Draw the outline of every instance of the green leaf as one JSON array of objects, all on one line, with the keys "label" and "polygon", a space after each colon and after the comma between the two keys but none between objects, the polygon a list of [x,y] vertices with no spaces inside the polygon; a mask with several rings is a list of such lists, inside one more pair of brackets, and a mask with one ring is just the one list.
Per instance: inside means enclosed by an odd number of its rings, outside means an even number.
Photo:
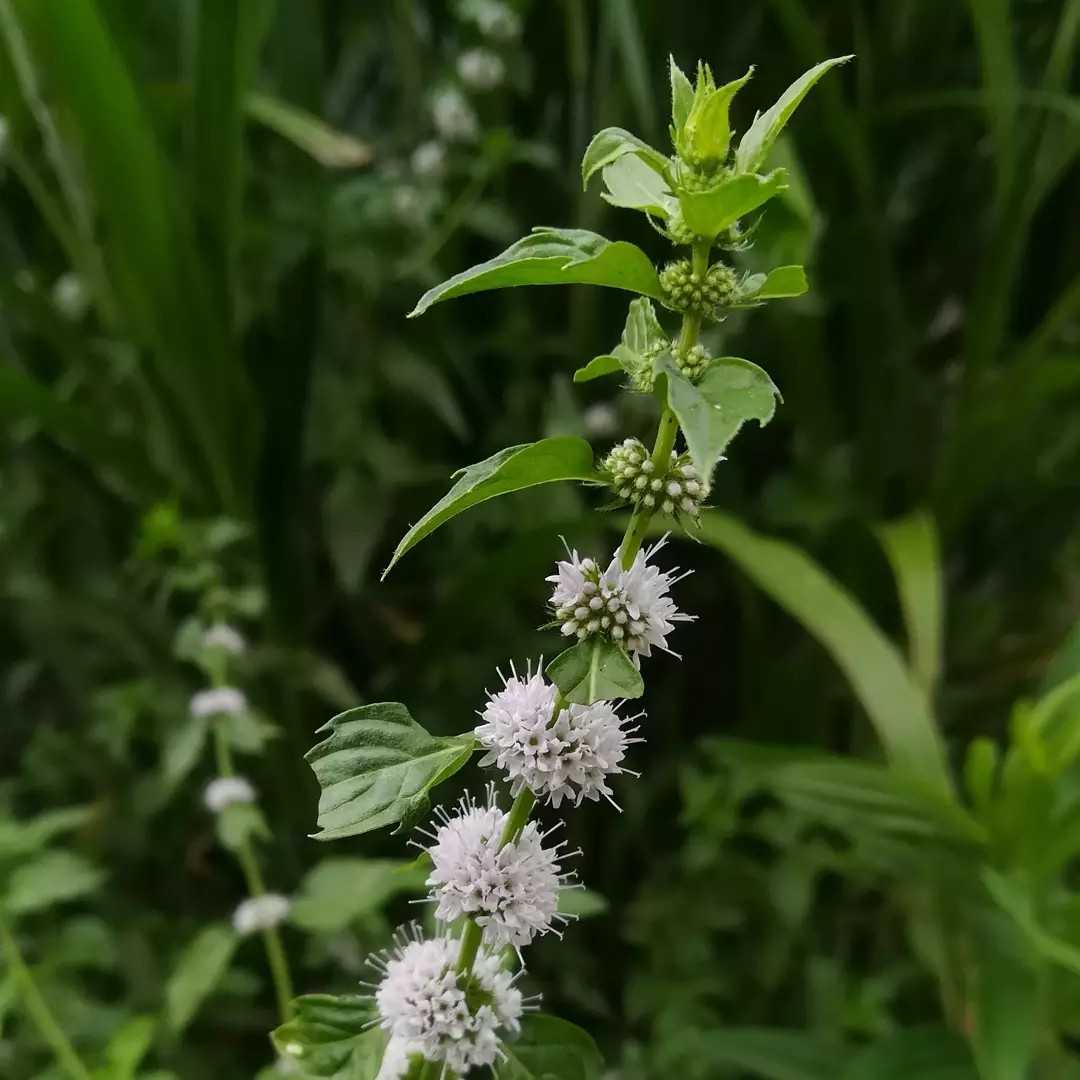
[{"label": "green leaf", "polygon": [[135,1080],[140,1064],[152,1045],[156,1024],[155,1018],[148,1016],[135,1016],[126,1021],[111,1037],[105,1049],[106,1066],[94,1072],[94,1080]]},{"label": "green leaf", "polygon": [[707,66],[699,66],[698,76],[692,108],[680,133],[679,145],[680,153],[696,164],[721,162],[727,157],[731,136],[729,116],[730,105],[734,96],[749,80],[754,72],[752,67],[740,78],[718,87],[713,84],[711,73]]},{"label": "green leaf", "polygon": [[573,380],[576,384],[593,380],[623,370],[624,366],[617,356],[608,354],[595,357],[586,365],[574,371]]},{"label": "green leaf", "polygon": [[295,1062],[305,1075],[315,1077],[335,1077],[341,1080],[375,1080],[387,1038],[380,1028],[371,1026],[375,1016],[373,999],[368,995],[335,995],[315,994],[294,998],[292,1019],[272,1032],[271,1039],[277,1052],[287,1061]]},{"label": "green leaf", "polygon": [[774,414],[779,392],[766,372],[755,364],[741,358],[727,357],[715,359],[697,384],[690,382],[679,370],[670,356],[665,354],[657,365],[657,371],[666,377],[668,403],[678,419],[695,467],[703,478],[709,478],[725,449],[747,420],[756,420],[761,427],[767,424]]},{"label": "green leaf", "polygon": [[621,647],[603,637],[594,637],[570,647],[554,659],[546,668],[546,674],[556,685],[567,702],[587,705],[599,700],[633,699],[642,696],[644,685],[639,671]]},{"label": "green leaf", "polygon": [[755,534],[732,517],[715,512],[704,513],[699,538],[723,550],[758,584],[820,641],[842,669],[871,720],[893,764],[928,789],[950,794],[952,789],[941,741],[924,691],[911,676],[898,651],[848,592],[800,549],[788,543]]},{"label": "green leaf", "polygon": [[11,917],[33,913],[60,903],[76,899],[97,889],[104,880],[104,872],[80,855],[62,850],[44,851],[16,867],[8,879],[7,887],[0,903],[0,909]]},{"label": "green leaf", "polygon": [[558,911],[563,914],[582,919],[607,913],[610,909],[610,904],[604,896],[592,890],[581,888],[564,888],[559,891],[558,904]]},{"label": "green leaf", "polygon": [[164,992],[165,1003],[164,1014],[166,1024],[174,1034],[178,1034],[186,1028],[204,1001],[215,989],[228,969],[239,940],[232,928],[224,924],[211,924],[199,932],[185,947],[165,985]]},{"label": "green leaf", "polygon": [[671,191],[666,181],[638,158],[626,155],[613,164],[606,166],[603,171],[603,179],[607,189],[601,197],[611,205],[622,208],[634,209],[667,219],[675,206]]},{"label": "green leaf", "polygon": [[761,275],[762,280],[759,287],[748,289],[743,295],[743,299],[754,302],[772,299],[793,298],[805,294],[809,287],[804,268],[798,265],[776,267],[765,275]]},{"label": "green leaf", "polygon": [[494,1068],[495,1080],[599,1080],[603,1069],[603,1060],[593,1039],[588,1033],[570,1022],[542,1013],[526,1015],[521,1024],[521,1032],[515,1041],[504,1045],[507,1057]]},{"label": "green leaf", "polygon": [[743,1069],[767,1080],[834,1080],[837,1072],[846,1063],[849,1052],[841,1045],[830,1043],[813,1034],[781,1029],[748,1027],[712,1030],[689,1040],[686,1052],[713,1071],[723,1068]]},{"label": "green leaf", "polygon": [[685,125],[693,105],[694,97],[694,88],[687,77],[677,65],[673,56],[669,55],[669,70],[672,99],[672,114],[673,142],[675,138],[675,133],[681,132]]},{"label": "green leaf", "polygon": [[372,146],[349,134],[334,129],[317,116],[300,108],[264,94],[250,93],[245,100],[246,110],[251,117],[293,144],[324,167],[335,169],[355,168],[369,164],[374,156]]},{"label": "green leaf", "polygon": [[82,827],[89,821],[93,813],[93,806],[73,806],[45,812],[31,819],[20,821],[12,819],[0,820],[0,861],[32,854],[44,847],[55,837]]},{"label": "green leaf", "polygon": [[400,703],[377,703],[350,710],[333,718],[318,731],[331,731],[330,736],[305,754],[321,786],[317,840],[327,840],[351,836],[408,820],[426,808],[430,789],[459,770],[468,761],[475,747],[472,735],[439,738],[429,734]]},{"label": "green leaf", "polygon": [[960,1035],[942,1028],[906,1028],[877,1041],[867,1048],[856,1053],[846,1069],[838,1076],[839,1080],[978,1080],[968,1045]]},{"label": "green leaf", "polygon": [[455,485],[402,538],[382,575],[384,579],[396,563],[413,547],[446,522],[469,508],[494,497],[542,484],[564,480],[597,481],[592,449],[588,443],[578,437],[555,437],[507,448],[482,461],[459,471]]},{"label": "green leaf", "polygon": [[1021,883],[1004,875],[990,867],[983,867],[982,879],[988,891],[998,905],[1014,922],[1017,929],[1040,956],[1049,961],[1076,975],[1080,975],[1080,948],[1045,929],[1040,923],[1035,911],[1032,897]]},{"label": "green leaf", "polygon": [[942,570],[938,534],[934,520],[928,512],[920,511],[894,522],[880,525],[875,531],[888,557],[895,576],[906,626],[911,667],[927,694],[933,695],[941,669],[944,611]]},{"label": "green leaf", "polygon": [[621,341],[626,348],[641,357],[647,357],[668,344],[670,340],[659,321],[651,301],[645,298],[640,298],[630,303],[627,317],[622,334]]},{"label": "green leaf", "polygon": [[611,127],[602,130],[593,137],[583,156],[581,167],[583,190],[587,187],[590,179],[597,172],[628,156],[634,156],[662,178],[666,175],[669,165],[668,158],[633,134],[621,128]]},{"label": "green leaf", "polygon": [[388,900],[401,893],[416,894],[424,892],[428,870],[412,861],[335,857],[321,860],[306,875],[293,902],[289,918],[293,924],[314,933],[336,932],[345,929],[359,918],[379,911]]},{"label": "green leaf", "polygon": [[270,832],[262,812],[256,804],[232,804],[217,815],[216,828],[218,837],[223,846],[235,852],[253,840],[269,839]]},{"label": "green leaf", "polygon": [[853,59],[852,54],[825,60],[812,68],[797,79],[765,113],[757,115],[749,129],[743,134],[736,151],[736,170],[741,173],[753,173],[763,163],[776,139],[806,94],[825,73],[834,67]]},{"label": "green leaf", "polygon": [[786,170],[778,168],[764,176],[750,174],[731,176],[715,187],[703,192],[680,192],[679,199],[684,221],[695,233],[711,240],[739,219],[762,205],[788,187]]},{"label": "green leaf", "polygon": [[425,293],[410,314],[410,318],[421,315],[437,302],[480,291],[527,285],[590,284],[622,289],[657,298],[662,297],[659,280],[654,266],[645,253],[635,245],[622,241],[612,242],[594,233],[583,230],[538,228],[496,257],[456,275]]}]

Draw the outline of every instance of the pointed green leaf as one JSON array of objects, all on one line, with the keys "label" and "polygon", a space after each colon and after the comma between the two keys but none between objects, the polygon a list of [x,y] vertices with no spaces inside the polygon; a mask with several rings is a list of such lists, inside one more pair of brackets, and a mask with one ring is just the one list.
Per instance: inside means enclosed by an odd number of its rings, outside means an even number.
[{"label": "pointed green leaf", "polygon": [[63,850],[49,850],[41,853],[16,867],[9,877],[6,889],[0,899],[0,910],[10,916],[20,916],[39,911],[57,904],[76,899],[97,889],[104,879],[105,873],[79,854]]},{"label": "pointed green leaf", "polygon": [[305,754],[322,788],[319,805],[317,840],[326,840],[355,835],[407,820],[426,806],[430,789],[459,770],[469,760],[474,748],[473,736],[434,737],[413,719],[403,704],[390,702],[361,706],[336,716],[318,731],[331,734]]},{"label": "pointed green leaf", "polygon": [[589,181],[595,173],[629,155],[633,155],[661,177],[666,175],[669,165],[668,158],[633,134],[621,128],[611,127],[602,130],[595,135],[586,150],[581,165],[583,189],[587,187]]},{"label": "pointed green leaf", "polygon": [[554,659],[547,667],[546,674],[556,685],[567,703],[588,704],[602,700],[632,699],[642,696],[644,685],[639,671],[623,649],[605,638],[595,637],[570,647]]},{"label": "pointed green leaf", "polygon": [[798,265],[789,265],[775,268],[762,277],[763,279],[759,287],[746,293],[744,298],[753,301],[797,297],[806,293],[809,287],[804,268]]},{"label": "pointed green leaf", "polygon": [[635,245],[622,241],[612,242],[594,233],[584,230],[538,228],[494,258],[456,275],[425,293],[408,317],[418,317],[437,302],[485,290],[531,285],[590,284],[621,289],[660,299],[661,291],[656,270],[646,254]]},{"label": "pointed green leaf", "polygon": [[403,893],[415,895],[424,892],[428,870],[412,861],[350,857],[333,857],[321,860],[307,873],[293,902],[289,920],[296,926],[315,933],[335,932],[347,929],[355,920],[378,911],[391,898]]},{"label": "pointed green leaf", "polygon": [[842,1045],[812,1033],[775,1028],[746,1027],[742,1028],[722,1028],[704,1032],[690,1042],[685,1051],[710,1072],[726,1069],[746,1070],[765,1080],[832,1080],[847,1061],[849,1053]]},{"label": "pointed green leaf", "polygon": [[270,1033],[274,1047],[285,1061],[294,1062],[303,1076],[347,1080],[375,1080],[387,1041],[381,1028],[372,1025],[376,1018],[371,995],[361,994],[340,995],[314,994],[293,999],[293,1018]]},{"label": "pointed green leaf", "polygon": [[349,134],[332,128],[319,117],[300,108],[265,94],[249,93],[245,101],[246,110],[251,117],[293,144],[326,168],[354,168],[368,164],[374,155],[371,146]]},{"label": "pointed green leaf", "polygon": [[969,1080],[978,1080],[969,1046],[961,1035],[943,1028],[905,1028],[876,1041],[868,1047],[857,1052],[847,1067],[840,1075],[839,1080]]},{"label": "pointed green leaf", "polygon": [[184,949],[164,988],[165,1004],[165,1023],[174,1034],[181,1033],[194,1016],[203,1002],[215,989],[227,970],[239,941],[238,935],[226,924],[212,924],[199,932]]},{"label": "pointed green leaf", "polygon": [[711,79],[703,79],[700,70],[693,106],[683,128],[680,150],[690,161],[698,164],[722,162],[727,155],[731,137],[729,112],[732,99],[751,77],[753,73],[752,66],[743,77],[718,87],[711,86]]},{"label": "pointed green leaf", "polygon": [[106,1064],[103,1069],[94,1072],[94,1080],[135,1080],[140,1064],[151,1048],[156,1025],[154,1018],[150,1016],[134,1016],[122,1024],[112,1035],[105,1049]]},{"label": "pointed green leaf", "polygon": [[674,136],[681,132],[685,125],[693,105],[694,95],[694,88],[687,77],[676,63],[673,56],[669,56],[669,69],[672,99],[672,109],[673,141],[677,141]]},{"label": "pointed green leaf", "polygon": [[397,546],[390,562],[382,574],[383,579],[408,551],[442,525],[465,510],[497,496],[556,481],[569,480],[595,482],[599,479],[594,467],[592,447],[578,437],[553,437],[533,443],[509,447],[484,460],[455,473],[457,480],[449,492],[409,529]]},{"label": "pointed green leaf", "polygon": [[736,150],[736,168],[739,173],[753,173],[763,163],[776,139],[806,94],[825,73],[834,67],[853,59],[852,54],[826,60],[812,68],[797,79],[765,113],[757,115],[751,126],[743,135]]},{"label": "pointed green leaf", "polygon": [[610,204],[617,207],[640,210],[667,220],[675,206],[671,191],[666,181],[637,157],[625,156],[614,163],[605,167],[603,171],[603,180],[607,189],[601,197]]},{"label": "pointed green leaf", "polygon": [[603,1070],[603,1060],[592,1037],[576,1025],[556,1017],[535,1012],[522,1019],[520,1034],[515,1040],[504,1045],[506,1056],[494,1069],[495,1080],[599,1080]]},{"label": "pointed green leaf", "polygon": [[669,339],[658,319],[654,308],[650,300],[642,298],[630,302],[621,340],[623,345],[639,356],[647,357],[668,344]]},{"label": "pointed green leaf", "polygon": [[657,371],[666,377],[668,403],[679,420],[695,467],[703,478],[708,478],[728,445],[746,421],[755,419],[761,427],[771,421],[780,392],[765,371],[747,360],[735,357],[716,358],[697,384],[690,382],[675,365],[670,355],[665,354],[657,364]]},{"label": "pointed green leaf", "polygon": [[574,383],[584,383],[623,370],[623,366],[618,357],[610,354],[595,357],[587,364],[574,372],[573,379]]},{"label": "pointed green leaf", "polygon": [[94,809],[90,806],[72,806],[44,812],[30,819],[19,821],[14,819],[0,820],[0,861],[31,854],[48,844],[55,836],[80,828],[91,819]]},{"label": "pointed green leaf", "polygon": [[702,192],[681,193],[679,199],[684,221],[696,234],[712,239],[743,216],[756,209],[787,187],[785,169],[777,169],[764,176],[753,174],[732,176],[710,190]]}]

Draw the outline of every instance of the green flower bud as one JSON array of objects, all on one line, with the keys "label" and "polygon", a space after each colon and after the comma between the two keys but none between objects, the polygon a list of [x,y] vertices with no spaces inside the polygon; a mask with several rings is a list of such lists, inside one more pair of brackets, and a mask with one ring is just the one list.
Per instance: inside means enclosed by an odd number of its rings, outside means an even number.
[{"label": "green flower bud", "polygon": [[729,118],[729,109],[733,97],[752,76],[753,67],[742,77],[717,88],[710,68],[707,64],[699,63],[693,100],[687,117],[681,129],[676,131],[676,148],[680,157],[689,164],[709,170],[722,165],[728,154],[732,135]]},{"label": "green flower bud", "polygon": [[601,463],[601,468],[617,498],[634,506],[660,510],[669,514],[688,514],[696,519],[699,515],[702,503],[708,493],[708,486],[699,479],[688,455],[678,455],[672,452],[668,469],[659,476],[644,445],[636,438],[628,438],[613,448]]},{"label": "green flower bud", "polygon": [[684,259],[669,264],[661,271],[659,278],[664,297],[663,302],[669,309],[681,312],[691,312],[709,318],[717,318],[717,309],[728,306],[736,301],[738,296],[738,279],[733,269],[721,263],[710,266],[704,277],[694,276],[690,261]]},{"label": "green flower bud", "polygon": [[692,382],[696,382],[700,379],[711,363],[713,358],[705,347],[698,343],[684,353],[679,353],[676,346],[677,342],[672,342],[672,354],[679,370]]}]

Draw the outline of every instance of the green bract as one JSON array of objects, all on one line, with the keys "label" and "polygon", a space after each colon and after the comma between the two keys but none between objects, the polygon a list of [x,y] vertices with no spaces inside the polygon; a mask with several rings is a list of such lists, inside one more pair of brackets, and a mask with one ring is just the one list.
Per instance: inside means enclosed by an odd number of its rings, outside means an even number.
[{"label": "green bract", "polygon": [[294,999],[294,1017],[273,1032],[271,1037],[276,1049],[283,1059],[296,1065],[304,1076],[345,1080],[375,1080],[386,1041],[385,1033],[372,1025],[376,1017],[372,998],[368,995],[345,995],[311,994]]},{"label": "green bract", "polygon": [[316,839],[326,840],[355,835],[398,823],[410,824],[429,807],[429,790],[458,771],[469,759],[475,747],[472,734],[450,737],[434,737],[413,719],[404,705],[397,703],[379,703],[352,709],[333,718],[318,731],[331,733],[305,755],[321,786]]},{"label": "green bract", "polygon": [[587,705],[599,700],[630,699],[639,697],[645,690],[640,672],[621,647],[604,637],[594,637],[572,646],[556,657],[548,666],[545,673],[558,688],[566,702]]},{"label": "green bract", "polygon": [[689,111],[683,123],[675,128],[675,148],[681,158],[691,165],[709,170],[723,164],[728,152],[731,136],[729,117],[730,104],[735,95],[749,80],[753,72],[753,67],[741,78],[717,88],[709,64],[699,62],[696,84]]}]

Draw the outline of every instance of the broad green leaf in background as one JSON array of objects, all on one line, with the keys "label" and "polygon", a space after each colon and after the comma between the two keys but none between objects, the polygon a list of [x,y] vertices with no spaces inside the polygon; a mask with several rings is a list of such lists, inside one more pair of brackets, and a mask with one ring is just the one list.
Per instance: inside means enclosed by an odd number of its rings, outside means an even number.
[{"label": "broad green leaf in background", "polygon": [[414,818],[428,807],[430,789],[459,770],[469,759],[475,746],[471,735],[435,738],[413,719],[403,704],[390,702],[367,705],[339,714],[318,730],[331,735],[305,754],[321,786],[316,840],[328,840],[355,835]]},{"label": "broad green leaf in background", "polygon": [[725,552],[754,581],[820,641],[842,669],[873,724],[892,764],[925,788],[946,794],[953,792],[944,751],[925,692],[912,677],[898,651],[847,590],[795,545],[755,534],[731,516],[709,511],[703,516],[699,538]]},{"label": "broad green leaf in background", "polygon": [[592,449],[588,443],[578,437],[555,437],[507,448],[487,459],[455,473],[457,479],[451,490],[409,530],[396,547],[390,562],[383,573],[383,579],[403,555],[447,521],[469,508],[494,497],[541,484],[564,480],[597,481]]},{"label": "broad green leaf in background", "polygon": [[336,1077],[340,1080],[373,1080],[378,1070],[386,1040],[380,1028],[371,1026],[374,1017],[374,1003],[369,994],[340,995],[312,994],[294,999],[292,1019],[272,1032],[271,1039],[278,1053],[287,1061],[295,1063],[306,1077]]},{"label": "broad green leaf in background", "polygon": [[850,1054],[843,1046],[830,1043],[813,1034],[791,1030],[747,1027],[722,1029],[706,1032],[691,1041],[685,1050],[715,1070],[732,1069],[746,1070],[763,1080],[834,1080]]},{"label": "broad green leaf in background", "polygon": [[80,828],[90,820],[93,814],[93,806],[72,806],[45,812],[32,818],[20,821],[12,819],[0,819],[0,861],[32,854],[48,844],[54,837]]},{"label": "broad green leaf in background", "polygon": [[694,466],[703,478],[708,479],[724,451],[746,421],[755,419],[761,427],[767,424],[774,414],[779,391],[765,371],[749,361],[735,357],[721,357],[714,360],[698,383],[693,383],[683,375],[669,355],[663,355],[657,365],[657,371],[666,377],[668,403],[681,425]]},{"label": "broad green leaf in background", "polygon": [[630,699],[640,697],[645,690],[640,672],[621,647],[604,637],[593,637],[572,646],[557,656],[546,668],[546,675],[559,689],[566,702],[587,705],[599,700]]},{"label": "broad green leaf in background", "polygon": [[270,832],[262,812],[258,805],[241,803],[229,806],[217,815],[216,824],[217,836],[224,847],[236,852],[253,840],[263,840],[269,838]]},{"label": "broad green leaf in background", "polygon": [[62,850],[42,852],[16,867],[9,877],[0,901],[0,911],[9,916],[22,916],[83,896],[97,889],[104,880],[105,873],[79,854]]},{"label": "broad green leaf in background", "polygon": [[970,1048],[960,1035],[946,1028],[908,1028],[876,1041],[868,1047],[855,1053],[849,1064],[839,1075],[838,1080],[943,1080],[979,1080],[972,1061]]},{"label": "broad green leaf in background", "polygon": [[164,1013],[166,1024],[174,1034],[179,1034],[189,1023],[205,1000],[215,989],[228,968],[239,941],[237,934],[228,925],[216,923],[205,927],[184,948],[164,987],[165,1008]]},{"label": "broad green leaf in background", "polygon": [[496,1080],[599,1080],[603,1070],[603,1060],[592,1037],[586,1032],[570,1022],[542,1013],[527,1014],[522,1021],[520,1035],[512,1042],[503,1044],[507,1057],[494,1068]]},{"label": "broad green leaf in background", "polygon": [[661,295],[659,280],[654,266],[645,253],[635,245],[622,241],[612,242],[587,230],[538,228],[496,257],[456,275],[425,293],[408,317],[418,317],[437,302],[481,291],[527,285],[590,284],[621,289],[660,299]]},{"label": "broad green leaf in background", "polygon": [[296,146],[326,168],[340,169],[355,168],[369,164],[373,157],[373,148],[358,138],[330,127],[318,116],[268,95],[251,93],[246,96],[245,107],[250,116]]},{"label": "broad green leaf in background", "polygon": [[293,924],[316,934],[344,930],[357,919],[379,911],[388,900],[401,893],[423,894],[428,870],[414,861],[349,857],[334,857],[322,860],[307,873],[293,902],[289,919]]},{"label": "broad green leaf in background", "polygon": [[888,557],[895,576],[906,628],[911,668],[928,695],[932,696],[936,687],[942,663],[944,611],[942,565],[937,529],[933,519],[927,512],[919,511],[904,518],[878,527],[876,533]]},{"label": "broad green leaf in background", "polygon": [[139,1070],[139,1066],[151,1047],[156,1027],[155,1018],[148,1016],[135,1016],[123,1023],[110,1039],[105,1049],[106,1066],[94,1072],[94,1080],[135,1080]]},{"label": "broad green leaf in background", "polygon": [[611,205],[622,208],[639,210],[666,219],[675,207],[674,199],[666,181],[639,158],[627,155],[603,169],[603,180],[607,190],[602,194],[602,198]]},{"label": "broad green leaf in background", "polygon": [[606,898],[593,890],[585,889],[564,888],[559,891],[558,906],[558,911],[562,914],[579,918],[586,918],[607,913],[610,909],[610,904]]},{"label": "broad green leaf in background", "polygon": [[631,133],[621,128],[604,128],[594,136],[584,154],[581,166],[583,188],[587,187],[589,180],[597,172],[628,155],[634,155],[646,164],[659,176],[666,176],[670,164],[667,157]]},{"label": "broad green leaf in background", "polygon": [[789,86],[773,106],[764,113],[757,115],[750,127],[743,135],[736,150],[736,170],[741,173],[755,172],[764,161],[773,144],[804,97],[820,78],[832,68],[853,59],[853,54],[829,59],[814,66]]},{"label": "broad green leaf in background", "polygon": [[786,171],[777,169],[764,176],[749,174],[730,177],[712,189],[702,192],[680,193],[679,200],[684,221],[696,234],[712,239],[740,218],[758,208],[787,187]]}]

